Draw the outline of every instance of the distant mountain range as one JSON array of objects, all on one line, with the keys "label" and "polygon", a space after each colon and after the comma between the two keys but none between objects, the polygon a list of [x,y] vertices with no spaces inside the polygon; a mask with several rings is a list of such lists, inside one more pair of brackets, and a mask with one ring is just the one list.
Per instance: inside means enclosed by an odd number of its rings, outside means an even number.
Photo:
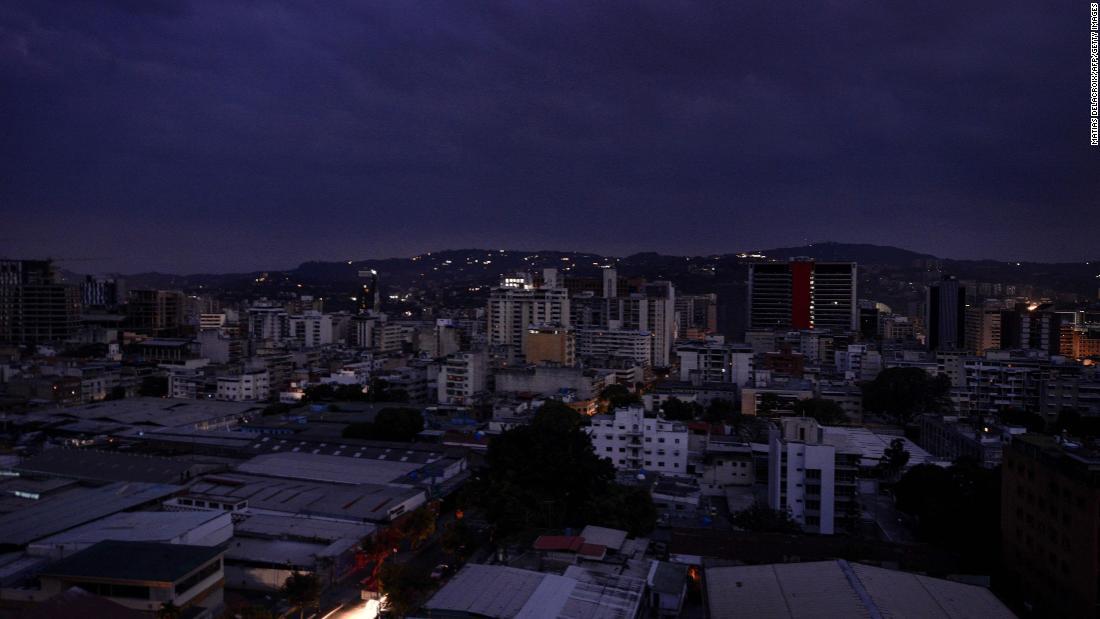
[{"label": "distant mountain range", "polygon": [[826,242],[797,247],[779,248],[709,256],[672,256],[653,253],[640,253],[621,258],[581,252],[468,249],[445,250],[407,258],[395,258],[341,262],[308,261],[291,270],[241,273],[180,275],[156,273],[144,273],[124,276],[131,288],[143,287],[197,291],[228,291],[262,293],[303,289],[318,294],[354,290],[360,269],[376,269],[386,289],[488,286],[498,281],[502,273],[556,267],[566,275],[595,275],[602,266],[615,266],[622,275],[671,280],[686,292],[707,292],[724,285],[744,282],[748,262],[802,256],[825,261],[855,261],[868,270],[890,277],[924,277],[929,270],[941,270],[964,279],[1027,286],[1058,293],[1072,293],[1096,299],[1100,261],[1089,263],[1042,263],[944,259],[891,246]]}]

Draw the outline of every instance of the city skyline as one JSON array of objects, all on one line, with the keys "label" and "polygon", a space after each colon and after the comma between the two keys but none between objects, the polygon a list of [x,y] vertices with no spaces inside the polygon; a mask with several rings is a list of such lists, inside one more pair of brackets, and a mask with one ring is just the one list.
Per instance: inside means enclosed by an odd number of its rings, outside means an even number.
[{"label": "city skyline", "polygon": [[676,7],[663,3],[462,6],[454,3],[370,6],[202,3],[89,3],[13,2],[0,9],[1,161],[7,172],[0,188],[4,254],[98,260],[93,271],[231,272],[288,267],[307,260],[411,255],[448,247],[554,248],[622,255],[643,251],[702,255],[827,240],[907,246],[942,257],[1061,262],[1090,260],[1100,216],[1093,206],[1100,185],[1087,139],[1087,63],[1079,42],[1087,30],[1087,7],[1069,11],[1034,3],[997,3],[995,12],[969,5],[803,7],[779,3]]}]

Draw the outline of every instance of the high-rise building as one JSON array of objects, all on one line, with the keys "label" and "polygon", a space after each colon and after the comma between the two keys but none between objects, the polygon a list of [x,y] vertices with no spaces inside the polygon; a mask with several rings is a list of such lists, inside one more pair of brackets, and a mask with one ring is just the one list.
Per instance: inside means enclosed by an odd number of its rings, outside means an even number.
[{"label": "high-rise building", "polygon": [[657,367],[667,367],[671,366],[672,347],[677,331],[677,325],[675,317],[675,290],[670,281],[658,281],[645,284],[642,292],[617,297],[610,300],[609,317],[609,325],[613,327],[617,324],[620,329],[649,332],[653,339],[651,365]]},{"label": "high-rise building", "polygon": [[927,339],[929,349],[934,351],[945,350],[965,350],[966,320],[966,295],[958,280],[954,276],[949,276],[931,284],[928,289],[926,305],[926,317]]},{"label": "high-rise building", "polygon": [[1037,617],[1097,617],[1100,604],[1100,527],[1100,453],[1093,447],[1043,435],[1025,434],[1014,438],[1003,451],[1001,505],[1002,559],[1008,576],[1007,587],[1017,592]]},{"label": "high-rise building", "polygon": [[780,330],[825,329],[837,332],[856,332],[859,326],[857,296],[857,265],[850,262],[816,262],[807,258],[797,258],[784,263],[758,263],[749,265],[749,329],[775,329]]},{"label": "high-rise building", "polygon": [[679,359],[679,379],[686,382],[711,383],[731,383],[742,387],[749,383],[753,367],[754,352],[750,346],[724,343],[721,338],[712,338],[705,341],[696,341],[682,342],[676,346],[676,353]]},{"label": "high-rise building", "polygon": [[160,336],[177,334],[184,323],[184,315],[185,295],[179,291],[141,289],[129,291],[126,326],[140,333]]},{"label": "high-rise building", "polygon": [[21,344],[62,341],[71,336],[79,326],[81,307],[79,287],[58,283],[54,268],[50,261],[22,260],[0,260],[0,341]]},{"label": "high-rise building", "polygon": [[1011,318],[1011,312],[1005,312],[1002,304],[992,300],[984,303],[976,304],[966,308],[965,315],[965,333],[964,338],[966,350],[974,354],[980,355],[986,351],[1002,348],[1001,336],[1002,332],[1002,318]]},{"label": "high-rise building", "polygon": [[700,339],[705,336],[717,333],[717,295],[711,292],[710,294],[678,295],[675,300],[675,305],[678,319],[679,337],[683,339]]},{"label": "high-rise building", "polygon": [[860,513],[857,501],[857,475],[862,455],[858,448],[850,446],[847,440],[831,440],[824,430],[812,417],[783,418],[782,430],[773,430],[769,445],[768,502],[772,509],[787,511],[807,532],[825,534],[852,529]]},{"label": "high-rise building", "polygon": [[488,301],[487,316],[488,344],[505,350],[510,360],[517,361],[525,358],[524,337],[529,327],[544,325],[570,327],[570,300],[566,289],[557,285],[556,277],[545,277],[542,287],[537,287],[529,273],[504,277],[500,285],[492,290]]},{"label": "high-rise building", "polygon": [[381,300],[379,282],[379,277],[377,271],[373,269],[363,269],[358,271],[358,275],[361,284],[357,296],[360,313],[372,310],[378,313],[381,309]]}]

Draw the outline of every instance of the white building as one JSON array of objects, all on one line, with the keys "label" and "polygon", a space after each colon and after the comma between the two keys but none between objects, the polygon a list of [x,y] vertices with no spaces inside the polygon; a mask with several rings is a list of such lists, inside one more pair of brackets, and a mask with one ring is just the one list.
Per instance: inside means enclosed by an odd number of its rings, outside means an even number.
[{"label": "white building", "polygon": [[437,388],[438,400],[439,404],[464,405],[471,404],[475,395],[486,390],[487,385],[488,365],[486,354],[480,352],[462,352],[447,357],[443,362],[437,378]]},{"label": "white building", "polygon": [[667,367],[671,365],[672,346],[677,334],[677,323],[675,307],[675,291],[673,285],[666,281],[659,281],[646,284],[645,292],[610,299],[609,324],[613,321],[618,321],[622,329],[646,331],[653,336],[653,345],[651,364],[657,367]]},{"label": "white building", "polygon": [[289,335],[289,317],[285,308],[281,306],[269,305],[258,305],[247,309],[247,332],[250,339],[261,342],[280,343],[286,340]]},{"label": "white building", "polygon": [[835,364],[838,372],[843,372],[847,380],[866,381],[872,380],[883,370],[883,362],[881,353],[864,344],[853,344],[848,346],[846,350],[839,350],[835,352]]},{"label": "white building", "polygon": [[687,476],[689,431],[685,425],[658,418],[647,418],[643,407],[633,406],[614,410],[614,414],[595,415],[588,429],[596,454],[611,461],[617,469],[638,469],[670,475]]},{"label": "white building", "polygon": [[773,509],[786,511],[809,533],[831,534],[851,527],[860,512],[856,501],[857,475],[862,455],[861,450],[851,446],[840,436],[829,436],[814,419],[799,417],[782,419],[782,431],[773,430],[769,447],[768,504]]},{"label": "white building", "polygon": [[752,348],[746,345],[726,344],[720,336],[702,341],[683,342],[677,345],[676,352],[679,359],[680,370],[679,379],[684,382],[732,383],[741,386],[748,385],[752,375],[754,353]]},{"label": "white building", "polygon": [[566,327],[570,325],[570,310],[568,290],[557,286],[557,274],[555,269],[547,269],[544,275],[544,285],[536,287],[531,276],[526,274],[504,277],[500,285],[491,291],[487,309],[487,324],[489,345],[508,348],[510,357],[517,360],[525,357],[524,334],[531,325],[554,325]]},{"label": "white building", "polygon": [[269,372],[265,369],[252,369],[237,374],[219,375],[217,379],[217,399],[227,401],[262,401],[268,399],[270,392]]},{"label": "white building", "polygon": [[300,341],[307,348],[314,348],[333,344],[335,342],[333,316],[316,311],[308,311],[299,316],[293,316],[289,318],[289,336]]},{"label": "white building", "polygon": [[[578,358],[609,358],[614,357],[631,359],[643,367],[649,367],[653,357],[653,348],[654,338],[648,331],[611,328],[607,329],[593,328],[584,328],[576,331],[576,350]],[[614,326],[618,326],[617,321]]]}]

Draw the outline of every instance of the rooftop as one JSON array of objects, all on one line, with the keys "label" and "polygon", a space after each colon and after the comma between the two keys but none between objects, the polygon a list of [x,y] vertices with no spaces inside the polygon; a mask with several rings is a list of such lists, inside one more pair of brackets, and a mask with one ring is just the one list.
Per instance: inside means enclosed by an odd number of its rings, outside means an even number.
[{"label": "rooftop", "polygon": [[195,464],[180,460],[128,453],[103,451],[88,449],[49,449],[22,462],[13,469],[25,474],[35,474],[96,481],[124,481],[154,483],[183,483]]},{"label": "rooftop", "polygon": [[618,551],[622,548],[627,536],[627,532],[620,530],[590,525],[587,525],[580,534],[586,543],[601,545],[613,551]]},{"label": "rooftop", "polygon": [[222,554],[222,550],[217,547],[107,540],[99,543],[51,565],[43,571],[43,576],[90,579],[101,579],[169,583],[176,582]]},{"label": "rooftop", "polygon": [[37,541],[35,546],[43,546],[79,544],[92,544],[104,540],[162,542],[169,542],[199,527],[216,520],[224,520],[224,526],[231,527],[232,523],[229,514],[218,511],[137,511],[117,513]]},{"label": "rooftop", "polygon": [[71,489],[0,517],[0,543],[22,545],[98,519],[102,517],[166,498],[181,490],[181,486],[160,484],[116,482],[105,486],[94,488],[80,487]]},{"label": "rooftop", "polygon": [[1015,617],[989,590],[980,587],[898,571],[835,560],[818,562],[714,567],[706,569],[706,585],[711,617],[748,616],[777,618],[844,617],[883,617],[906,616],[929,618],[981,617],[989,619]]}]

